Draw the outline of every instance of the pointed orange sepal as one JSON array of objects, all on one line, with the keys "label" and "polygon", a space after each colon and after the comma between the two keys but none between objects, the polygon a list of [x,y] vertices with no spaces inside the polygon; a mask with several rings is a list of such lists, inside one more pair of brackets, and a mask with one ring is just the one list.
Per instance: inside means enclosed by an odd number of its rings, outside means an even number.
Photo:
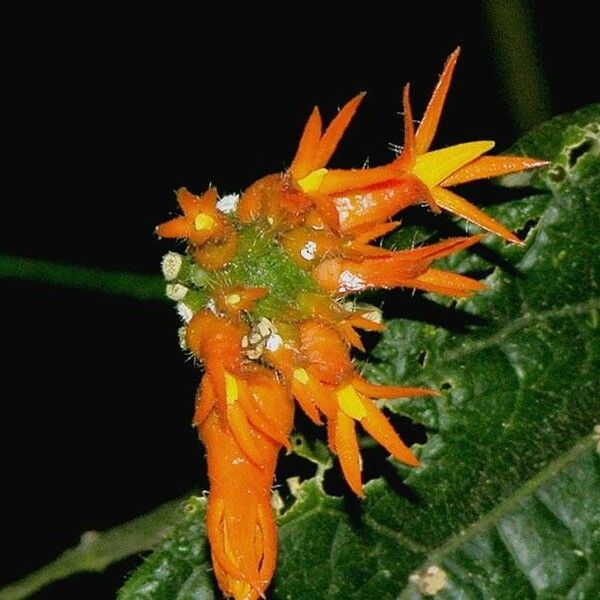
[{"label": "pointed orange sepal", "polygon": [[156,232],[160,237],[167,238],[182,238],[184,239],[189,237],[192,231],[191,225],[185,217],[180,216],[160,224],[156,228]]},{"label": "pointed orange sepal", "polygon": [[318,107],[315,106],[306,124],[299,143],[298,149],[291,165],[290,170],[294,178],[298,180],[308,175],[313,168],[314,159],[318,146],[322,131],[322,121]]},{"label": "pointed orange sepal", "polygon": [[361,339],[359,334],[355,331],[354,327],[350,322],[346,321],[342,321],[337,324],[337,327],[346,342],[351,346],[363,352],[365,351],[365,347]]},{"label": "pointed orange sepal", "polygon": [[414,288],[437,293],[454,297],[465,297],[469,296],[475,292],[486,289],[486,285],[476,280],[466,276],[455,273],[430,268],[425,273],[414,279],[406,280],[403,285]]},{"label": "pointed orange sepal", "polygon": [[352,232],[353,237],[350,246],[364,246],[373,240],[383,236],[398,228],[400,221],[393,221],[391,222],[382,223],[369,226],[365,231],[355,230]]},{"label": "pointed orange sepal", "polygon": [[362,91],[345,104],[331,122],[319,142],[312,167],[314,169],[319,169],[325,167],[332,156],[364,97],[367,93]]},{"label": "pointed orange sepal", "polygon": [[299,143],[298,149],[290,167],[290,171],[294,179],[298,182],[304,181],[301,187],[319,187],[315,182],[306,180],[314,176],[320,178],[322,174],[317,172],[324,168],[335,151],[344,133],[366,93],[361,92],[344,105],[328,126],[326,130],[322,135],[322,121],[318,107],[314,108],[305,127]]},{"label": "pointed orange sepal", "polygon": [[345,413],[340,410],[335,419],[335,446],[336,450],[344,476],[350,487],[356,495],[362,498],[364,495],[361,478],[361,460],[355,428],[354,420]]},{"label": "pointed orange sepal", "polygon": [[440,207],[481,227],[511,242],[521,245],[524,243],[517,236],[501,224],[490,217],[478,208],[460,196],[451,191],[441,187],[436,187],[431,190],[433,196]]},{"label": "pointed orange sepal", "polygon": [[436,390],[425,388],[418,388],[395,386],[372,384],[360,376],[356,376],[352,381],[352,384],[357,391],[369,397],[374,398],[387,399],[394,398],[418,396],[429,395],[440,396],[441,394]]},{"label": "pointed orange sepal", "polygon": [[385,326],[381,323],[376,322],[362,315],[368,313],[364,313],[352,317],[346,320],[351,326],[357,328],[367,331],[374,331],[381,332],[385,330]]},{"label": "pointed orange sepal", "polygon": [[548,161],[528,157],[516,156],[481,156],[462,167],[443,180],[440,185],[446,187],[462,184],[472,181],[494,177],[547,165]]},{"label": "pointed orange sepal", "polygon": [[[362,228],[387,221],[399,212],[409,206],[419,202],[430,202],[430,195],[429,188],[415,176],[408,174],[400,174],[397,170],[395,178],[380,186],[375,186],[335,196],[333,200],[338,214],[339,224],[339,230],[344,233],[352,232],[357,228]],[[379,173],[389,173],[389,167],[385,167],[387,171]],[[358,172],[367,172],[365,169]]]},{"label": "pointed orange sepal", "polygon": [[388,182],[393,182],[401,176],[399,172],[389,166],[378,167],[363,169],[336,169],[327,171],[322,178],[319,188],[319,192],[323,194],[334,195],[356,190],[361,190]]},{"label": "pointed orange sepal", "polygon": [[404,131],[404,146],[401,153],[392,163],[393,166],[403,171],[409,171],[414,164],[417,151],[413,117],[410,99],[410,84],[408,83],[404,86],[403,95]]},{"label": "pointed orange sepal", "polygon": [[422,260],[426,260],[430,262],[436,260],[465,249],[479,242],[484,237],[481,235],[467,236],[450,238],[433,244],[427,245],[409,250],[397,251],[396,254],[400,257],[411,261]]},{"label": "pointed orange sepal", "polygon": [[400,256],[395,255],[390,257],[380,258],[370,258],[358,261],[340,258],[328,259],[324,261],[313,270],[312,274],[321,288],[331,293],[338,293],[343,294],[360,292],[370,288],[390,288],[402,285],[404,279],[417,277],[426,270],[426,263],[421,260],[412,261]]},{"label": "pointed orange sepal", "polygon": [[[257,401],[257,391],[255,387],[250,385],[240,377],[238,383],[240,393],[237,401],[239,402],[248,420],[252,427],[265,436],[270,438],[276,443],[289,450],[290,446],[288,436],[289,432],[282,428],[278,419],[271,417]],[[268,390],[272,394],[274,390]]]},{"label": "pointed orange sepal", "polygon": [[435,88],[422,120],[416,134],[416,150],[418,154],[423,154],[429,149],[435,135],[453,74],[460,52],[460,47],[457,47],[448,58],[445,64],[444,69]]},{"label": "pointed orange sepal", "polygon": [[369,398],[363,398],[363,405],[366,412],[366,416],[361,421],[362,426],[374,439],[390,452],[394,458],[410,466],[415,467],[419,466],[420,462],[414,455],[408,446],[404,444],[386,417],[373,403]]}]

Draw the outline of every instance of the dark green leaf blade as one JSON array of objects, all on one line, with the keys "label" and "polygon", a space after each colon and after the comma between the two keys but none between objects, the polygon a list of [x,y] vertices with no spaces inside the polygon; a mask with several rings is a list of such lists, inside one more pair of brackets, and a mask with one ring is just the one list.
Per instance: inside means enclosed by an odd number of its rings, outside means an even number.
[{"label": "dark green leaf blade", "polygon": [[211,573],[211,569],[204,524],[205,500],[198,497],[192,497],[181,507],[179,520],[171,532],[145,561],[130,577],[118,595],[118,600],[146,600],[150,599],[179,600],[214,600],[215,596]]},{"label": "dark green leaf blade", "polygon": [[[495,267],[487,279],[489,290],[469,300],[439,310],[472,315],[474,324],[464,331],[405,320],[392,321],[364,372],[375,381],[436,387],[444,392],[442,397],[390,402],[389,407],[428,426],[428,442],[418,450],[423,466],[413,471],[393,463],[408,487],[409,493],[378,479],[366,484],[367,500],[348,509],[348,502],[323,493],[321,467],[316,478],[292,487],[296,502],[280,517],[280,561],[271,594],[272,599],[388,600],[431,597],[476,599],[576,598],[585,600],[600,597],[600,463],[598,441],[591,432],[600,421],[600,234],[600,104],[547,122],[519,142],[517,151],[552,160],[554,164],[538,173],[504,177],[504,186],[529,185],[537,191],[534,195],[490,208],[489,212],[514,229],[529,228],[524,249],[486,238],[486,250],[453,258],[446,263],[463,272]],[[120,599],[214,598],[201,509],[175,529],[174,533],[127,582]],[[327,460],[319,455],[317,464],[326,465]]]},{"label": "dark green leaf blade", "polygon": [[[531,154],[539,147],[556,163],[535,177],[545,188],[543,202],[533,197],[534,211],[524,198],[520,203],[528,210],[521,219],[539,218],[524,249],[508,248],[496,241],[495,247],[505,263],[488,277],[489,291],[457,305],[456,309],[481,318],[483,322],[466,333],[454,333],[421,323],[394,321],[375,352],[381,363],[369,366],[368,374],[381,381],[408,381],[447,390],[444,398],[398,404],[396,408],[429,426],[429,440],[421,455],[424,466],[406,479],[420,499],[420,507],[394,501],[387,487],[375,484],[369,498],[370,516],[413,539],[426,540],[430,554],[471,527],[550,463],[567,451],[600,420],[600,403],[597,398],[600,368],[599,283],[598,276],[600,243],[596,233],[600,225],[600,164],[597,141],[600,107],[594,106],[581,111],[541,127],[536,134],[530,134],[519,144],[522,151]],[[513,205],[498,206],[495,215],[506,221],[506,213],[513,217],[512,227],[520,225]],[[563,593],[560,584],[550,578],[538,592]],[[454,264],[467,271],[478,259],[461,259]],[[572,148],[584,146],[588,150],[572,162]],[[453,597],[477,597],[458,587]],[[556,165],[564,165],[564,178],[556,181]],[[587,494],[600,496],[592,478]],[[520,569],[513,568],[512,575],[517,582]]]},{"label": "dark green leaf blade", "polygon": [[[295,489],[296,502],[280,519],[280,562],[271,597],[303,599],[412,598],[438,590],[441,598],[525,598],[546,594],[591,599],[598,590],[600,513],[592,499],[600,496],[599,468],[590,433],[600,418],[600,404],[596,398],[600,369],[599,285],[598,276],[600,242],[594,233],[600,230],[600,170],[596,142],[600,111],[597,105],[551,121],[520,141],[518,151],[551,159],[554,165],[537,174],[506,178],[506,185],[527,184],[538,189],[536,195],[492,208],[491,212],[516,230],[534,219],[524,250],[492,240],[485,253],[456,257],[450,267],[464,271],[497,265],[488,279],[489,290],[452,308],[479,318],[482,323],[461,334],[415,321],[393,320],[375,352],[376,362],[366,366],[366,373],[376,381],[432,386],[445,391],[444,397],[396,402],[392,408],[428,425],[429,440],[419,453],[424,466],[412,472],[400,467],[413,494],[405,498],[382,480],[371,481],[359,515],[348,512],[341,499],[327,497],[316,478]],[[573,147],[581,150],[574,160]]]}]

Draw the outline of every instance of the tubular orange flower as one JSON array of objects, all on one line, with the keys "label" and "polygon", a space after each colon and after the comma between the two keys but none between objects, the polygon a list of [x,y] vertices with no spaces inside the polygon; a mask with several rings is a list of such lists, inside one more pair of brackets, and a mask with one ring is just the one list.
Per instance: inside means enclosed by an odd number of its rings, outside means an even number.
[{"label": "tubular orange flower", "polygon": [[473,205],[457,194],[447,189],[447,187],[545,165],[546,161],[516,156],[482,156],[494,147],[494,142],[482,141],[460,144],[439,150],[428,151],[435,135],[460,50],[458,47],[449,57],[416,134],[413,133],[412,116],[409,98],[409,86],[405,87],[403,103],[405,119],[405,145],[403,151],[393,164],[417,176],[429,188],[431,196],[437,205],[507,240],[518,244],[522,243],[514,234]]},{"label": "tubular orange flower", "polygon": [[363,96],[359,95],[345,106],[329,127],[337,132],[335,136],[331,135],[327,153],[318,154],[322,141],[313,131],[316,127],[320,132],[320,117],[316,108],[307,124],[290,171],[298,186],[309,195],[319,199],[316,205],[333,204],[337,212],[339,230],[346,231],[361,225],[383,222],[410,204],[420,201],[428,203],[433,210],[445,209],[475,224],[512,242],[521,243],[516,236],[473,205],[446,187],[545,165],[546,161],[526,157],[510,156],[482,156],[495,145],[490,141],[467,142],[439,150],[430,151],[460,51],[458,47],[449,57],[417,132],[414,131],[408,85],[404,88],[403,105],[405,124],[405,138],[403,152],[388,165],[369,169],[327,170],[323,161],[307,161],[306,156],[323,156],[328,160],[333,152],[331,142],[337,144]]},{"label": "tubular orange flower", "polygon": [[416,468],[420,461],[402,441],[375,400],[439,394],[433,389],[371,384],[356,372],[350,349],[364,349],[358,330],[382,331],[380,311],[346,299],[367,289],[408,287],[462,298],[486,287],[482,283],[467,276],[435,268],[434,262],[480,242],[482,235],[457,237],[411,249],[387,250],[375,241],[401,225],[390,219],[407,206],[424,201],[434,212],[444,208],[510,241],[520,243],[511,232],[447,188],[477,179],[539,166],[544,162],[529,158],[484,156],[493,142],[472,142],[430,151],[458,55],[458,49],[449,58],[420,125],[415,133],[407,85],[403,98],[405,139],[403,152],[387,165],[366,169],[327,169],[327,164],[365,95],[360,93],[348,102],[324,131],[318,107],[309,117],[289,170],[259,179],[240,195],[220,198],[214,187],[198,197],[181,188],[176,195],[183,214],[158,226],[159,236],[188,240],[187,254],[169,253],[162,263],[170,295],[185,323],[185,347],[203,364],[204,374],[198,392],[194,422],[207,451],[210,486],[206,524],[215,574],[222,592],[238,600],[254,600],[264,595],[275,569],[277,551],[275,522],[270,497],[277,457],[282,447],[289,451],[295,401],[314,423],[327,426],[328,442],[353,493],[364,497],[357,424],[396,459]]}]

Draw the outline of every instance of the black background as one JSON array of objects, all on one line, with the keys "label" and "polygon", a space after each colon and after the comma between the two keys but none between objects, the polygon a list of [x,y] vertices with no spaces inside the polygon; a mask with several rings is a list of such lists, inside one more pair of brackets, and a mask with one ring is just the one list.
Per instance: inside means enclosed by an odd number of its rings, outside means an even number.
[{"label": "black background", "polygon": [[[279,14],[249,12],[224,4],[196,15],[141,11],[133,16],[86,6],[85,12],[32,12],[5,23],[15,42],[4,56],[5,152],[1,252],[114,269],[154,273],[169,244],[155,239],[152,228],[175,212],[174,190],[182,184],[199,193],[212,181],[223,192],[238,191],[263,174],[280,170],[291,160],[302,126],[313,104],[319,103],[326,118],[360,89],[369,93],[333,164],[359,166],[368,157],[376,164],[389,159],[388,143],[401,141],[400,99],[403,83],[412,81],[415,113],[419,117],[448,53],[459,43],[463,51],[436,145],[479,139],[496,139],[501,150],[518,135],[505,100],[482,7],[479,2],[400,4],[400,17],[383,7],[341,8],[337,18],[325,19],[318,8],[292,4]],[[177,319],[168,303],[137,301],[45,286],[2,281],[3,392],[2,582],[19,577],[76,543],[82,531],[105,528],[131,518],[194,487],[204,487],[203,452],[190,425],[194,391],[200,373],[181,355],[176,338]],[[591,28],[572,3],[567,7],[539,2],[532,8],[540,58],[550,89],[553,115],[599,99]],[[51,587],[35,598],[110,598],[135,560],[110,569],[107,575],[83,575]],[[572,69],[573,61],[591,68],[588,77]]]}]

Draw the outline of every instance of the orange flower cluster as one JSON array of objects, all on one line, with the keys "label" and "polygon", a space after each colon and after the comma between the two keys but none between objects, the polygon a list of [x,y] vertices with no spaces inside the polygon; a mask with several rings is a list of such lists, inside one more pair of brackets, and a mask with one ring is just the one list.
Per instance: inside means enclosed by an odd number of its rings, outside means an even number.
[{"label": "orange flower cluster", "polygon": [[[194,419],[206,448],[211,489],[207,517],[207,526],[216,578],[223,593],[238,600],[251,600],[263,595],[272,577],[276,561],[276,528],[269,498],[277,456],[282,447],[288,449],[295,401],[314,423],[326,423],[330,450],[336,454],[351,490],[363,497],[357,423],[400,462],[417,467],[419,463],[376,404],[374,400],[438,393],[434,390],[370,384],[356,372],[350,354],[351,347],[364,349],[356,329],[380,331],[383,327],[371,310],[343,301],[346,296],[371,288],[409,287],[463,298],[485,286],[466,276],[433,268],[432,262],[478,243],[482,236],[456,237],[426,246],[396,252],[372,243],[400,225],[391,218],[411,204],[426,203],[432,211],[447,210],[511,242],[521,243],[515,235],[448,188],[457,184],[539,166],[543,161],[518,156],[484,156],[494,142],[477,141],[429,151],[458,56],[458,49],[449,58],[418,129],[414,131],[408,84],[404,91],[404,149],[389,165],[360,169],[327,169],[328,163],[365,94],[360,94],[347,103],[324,131],[318,107],[309,117],[289,170],[260,179],[224,208],[213,187],[199,198],[182,189],[176,196],[184,214],[157,227],[160,236],[186,239],[191,263],[203,273],[202,282],[196,285],[196,303],[187,311],[186,347],[205,365]],[[278,264],[288,273],[288,283],[276,285]],[[270,252],[268,260],[256,248],[256,239]],[[172,293],[182,298],[189,290],[183,285]],[[294,289],[295,281],[307,281],[304,287]]]}]

